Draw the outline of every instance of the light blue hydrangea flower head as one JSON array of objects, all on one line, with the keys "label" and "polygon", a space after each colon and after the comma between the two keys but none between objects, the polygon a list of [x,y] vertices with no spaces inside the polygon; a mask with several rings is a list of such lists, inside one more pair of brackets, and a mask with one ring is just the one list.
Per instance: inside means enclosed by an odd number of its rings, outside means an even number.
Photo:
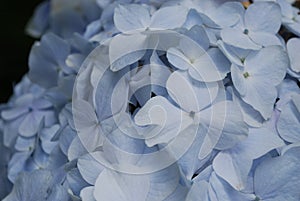
[{"label": "light blue hydrangea flower head", "polygon": [[285,0],[227,1],[222,0],[184,1],[130,0],[48,0],[39,5],[28,25],[27,32],[38,39],[33,45],[29,57],[29,71],[15,88],[9,102],[0,106],[0,198],[5,201],[34,200],[65,201],[275,201],[298,201],[300,184],[300,101],[299,34],[298,9],[294,2]]}]

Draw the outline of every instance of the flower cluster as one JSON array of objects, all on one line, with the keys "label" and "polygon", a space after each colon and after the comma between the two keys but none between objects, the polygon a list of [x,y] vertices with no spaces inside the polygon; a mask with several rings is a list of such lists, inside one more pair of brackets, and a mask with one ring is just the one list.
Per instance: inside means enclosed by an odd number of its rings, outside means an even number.
[{"label": "flower cluster", "polygon": [[267,0],[243,1],[205,0],[201,1],[187,0],[49,0],[39,5],[28,25],[27,32],[39,40],[33,44],[29,57],[29,71],[14,88],[14,93],[9,102],[0,106],[0,199],[7,201],[43,201],[80,201],[183,201],[300,201],[300,195],[300,47],[300,11],[291,0]]}]

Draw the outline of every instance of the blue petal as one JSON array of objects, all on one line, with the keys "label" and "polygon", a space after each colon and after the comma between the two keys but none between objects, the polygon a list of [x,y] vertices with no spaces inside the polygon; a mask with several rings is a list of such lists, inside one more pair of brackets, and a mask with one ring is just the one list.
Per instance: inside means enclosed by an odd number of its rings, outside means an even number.
[{"label": "blue petal", "polygon": [[83,156],[78,159],[77,167],[78,167],[80,173],[85,181],[92,185],[95,185],[98,175],[103,171],[104,167],[94,158],[90,155],[89,154]]},{"label": "blue petal", "polygon": [[18,152],[20,153],[15,153],[12,157],[8,165],[8,179],[13,183],[14,183],[19,173],[24,170],[26,161],[28,158],[30,154],[26,152]]},{"label": "blue petal", "polygon": [[198,112],[209,105],[213,103],[218,93],[219,88],[217,82],[207,83],[196,82],[189,78],[186,74],[179,71],[174,71],[169,78],[166,85],[168,92],[170,96],[184,111],[189,112]]},{"label": "blue petal", "polygon": [[25,137],[31,137],[37,134],[40,123],[42,122],[43,116],[44,115],[39,112],[32,112],[28,114],[22,122],[20,126],[19,127],[19,131],[20,135],[24,136]]},{"label": "blue petal", "polygon": [[287,43],[287,49],[290,60],[291,69],[295,72],[298,73],[300,72],[300,64],[299,57],[298,53],[300,52],[300,39],[296,38],[291,38]]},{"label": "blue petal", "polygon": [[101,127],[99,125],[99,121],[94,109],[89,103],[89,102],[82,100],[75,100],[77,101],[73,101],[73,109],[75,126],[78,133],[79,138],[88,151],[94,151],[95,149],[103,144],[104,137],[102,133]]},{"label": "blue petal", "polygon": [[4,200],[5,201],[27,200],[44,200],[48,195],[49,189],[51,189],[52,185],[52,175],[49,171],[39,170],[40,171],[35,171],[31,173],[22,173],[17,179],[15,183],[15,185],[12,191]]},{"label": "blue petal", "polygon": [[221,27],[229,27],[237,24],[238,23],[244,24],[243,23],[243,18],[245,11],[245,10],[241,3],[237,2],[226,2],[223,4],[215,10],[216,11],[212,13],[211,18]]},{"label": "blue petal", "polygon": [[59,185],[55,185],[52,190],[51,194],[47,197],[47,201],[65,201],[69,199],[69,195],[67,191],[63,186]]},{"label": "blue petal", "polygon": [[221,31],[221,37],[224,43],[240,48],[247,49],[258,50],[262,48],[262,46],[258,45],[251,40],[248,35],[244,34],[242,29],[240,28],[226,28]]},{"label": "blue petal", "polygon": [[105,198],[106,201],[123,201],[142,200],[146,200],[150,187],[150,180],[149,176],[143,175],[130,175],[118,173],[107,169],[101,173],[97,179],[95,186],[94,195],[95,199],[98,200]]},{"label": "blue petal", "polygon": [[181,70],[186,70],[192,67],[189,60],[184,54],[183,52],[176,48],[169,48],[167,52],[167,57],[170,63],[174,65],[177,68]]},{"label": "blue petal", "polygon": [[249,173],[252,166],[252,159],[246,155],[239,154],[238,152],[230,151],[225,151],[220,153],[219,153],[216,157],[213,162],[213,167],[217,175],[224,179],[226,181],[235,189],[239,191],[245,189],[248,176]]},{"label": "blue petal", "polygon": [[257,32],[266,32],[270,33],[275,34],[278,32],[281,25],[281,13],[279,5],[275,3],[271,2],[258,2],[249,6],[245,13],[245,24],[247,28],[252,31]]},{"label": "blue petal", "polygon": [[87,150],[82,143],[79,137],[80,136],[76,136],[72,142],[68,150],[68,159],[71,161],[75,159],[77,159],[81,156],[85,155],[87,152]]},{"label": "blue petal", "polygon": [[244,120],[249,126],[256,127],[260,127],[264,121],[263,117],[261,116],[259,112],[255,110],[252,106],[244,102],[241,98],[236,90],[230,87],[227,88],[227,89],[232,95],[233,102],[237,104],[241,110]]},{"label": "blue petal", "polygon": [[93,193],[95,189],[94,190],[94,186],[89,186],[91,187],[86,187],[82,189],[80,193],[80,198],[81,196],[82,200],[89,201],[96,201],[96,199],[94,197]]},{"label": "blue petal", "polygon": [[179,185],[180,173],[178,168],[176,164],[175,164],[171,166],[154,173],[150,175],[150,188],[149,192],[147,196],[147,200],[164,200],[173,193],[174,193]]},{"label": "blue petal", "polygon": [[213,190],[213,193],[211,193],[210,194],[211,198],[213,194],[214,194],[217,200],[228,201],[236,200],[251,201],[255,199],[255,196],[251,194],[247,194],[239,191],[237,191],[234,189],[228,184],[220,178],[213,172],[211,177],[210,180],[210,184]]},{"label": "blue petal", "polygon": [[[287,68],[289,63],[287,55],[280,46],[271,46],[264,48],[257,53],[254,53],[248,56],[245,61],[245,68],[239,67],[241,68],[232,67],[232,78],[234,85],[237,89],[241,95],[243,100],[247,103],[251,105],[254,109],[260,112],[264,119],[268,119],[271,115],[273,110],[273,106],[277,97],[277,91],[275,87],[277,85],[282,81],[286,73]],[[270,79],[272,80],[272,84],[269,83],[266,78]]]},{"label": "blue petal", "polygon": [[49,18],[50,3],[48,2],[43,2],[39,5],[38,5],[35,11],[33,16],[29,22],[26,28],[26,32],[30,35],[37,38],[41,36],[46,30],[48,26]]},{"label": "blue petal", "polygon": [[111,40],[109,47],[109,50],[110,68],[113,72],[118,71],[136,62],[143,57],[147,48],[147,42],[146,44],[147,36],[145,35],[140,34],[126,35],[121,34],[116,36]]},{"label": "blue petal", "polygon": [[209,186],[208,182],[204,181],[194,182],[188,193],[186,198],[184,199],[187,201],[207,201],[211,200],[209,198],[208,190]]},{"label": "blue petal", "polygon": [[[281,113],[277,123],[277,129],[281,137],[285,140],[292,143],[295,143],[300,141],[300,134],[299,136],[300,128],[299,113],[299,109],[295,106],[294,101],[291,101],[281,108]],[[298,95],[294,95],[294,97],[297,96],[299,100],[299,95],[297,94]]]},{"label": "blue petal", "polygon": [[207,50],[208,49],[210,44],[209,43],[209,39],[207,34],[205,30],[202,26],[195,25],[188,31],[184,34],[186,35],[195,41],[205,50]]},{"label": "blue petal", "polygon": [[220,40],[216,43],[218,43],[218,46],[223,53],[231,62],[237,65],[242,66],[245,59],[250,52],[252,50],[248,50],[235,47],[231,45],[226,44],[221,40]]},{"label": "blue petal", "polygon": [[14,144],[16,139],[19,134],[18,130],[20,125],[23,121],[25,117],[20,117],[13,121],[9,121],[4,124],[3,133],[3,144],[7,147],[12,147]]},{"label": "blue petal", "polygon": [[299,193],[298,189],[300,188],[299,180],[300,172],[299,154],[300,155],[299,147],[295,147],[288,150],[281,156],[269,159],[262,162],[256,169],[254,177],[254,182],[255,194],[260,198],[264,200],[276,201],[277,200],[286,200],[295,201],[299,200]]},{"label": "blue petal", "polygon": [[218,48],[211,48],[206,53],[199,57],[195,59],[194,63],[193,64],[193,68],[189,68],[189,72],[190,76],[199,81],[208,82],[212,82],[219,81],[225,78],[227,74],[229,71],[230,63],[227,59]]},{"label": "blue petal", "polygon": [[181,110],[172,105],[168,100],[163,97],[159,96],[152,98],[147,102],[143,108],[139,110],[139,111],[134,118],[136,124],[140,126],[153,125],[155,126],[152,132],[145,133],[146,140],[146,144],[150,147],[160,143],[167,143],[177,136],[180,132],[189,126],[193,122],[192,118],[188,116],[188,113],[184,114]]},{"label": "blue petal", "polygon": [[150,29],[155,30],[157,29],[160,30],[172,29],[180,27],[183,25],[186,19],[188,10],[184,7],[180,6],[168,6],[170,7],[165,7],[161,8],[154,13],[151,18],[151,22],[149,26]]},{"label": "blue petal", "polygon": [[66,179],[70,188],[75,195],[79,195],[81,190],[85,187],[89,186],[88,185],[82,177],[78,169],[76,168],[74,168],[69,171],[68,171]]},{"label": "blue petal", "polygon": [[249,34],[248,34],[251,39],[252,40],[256,43],[263,46],[264,47],[275,45],[283,45],[279,37],[273,34],[268,33],[264,32],[255,32],[249,31]]},{"label": "blue petal", "polygon": [[1,117],[6,120],[12,120],[16,118],[29,112],[29,111],[28,107],[15,107],[7,110],[3,110],[1,113]]},{"label": "blue petal", "polygon": [[59,145],[62,152],[66,155],[67,155],[68,150],[73,140],[76,136],[77,133],[73,130],[69,127],[71,126],[66,126],[61,132],[61,134],[59,140]]},{"label": "blue petal", "polygon": [[34,149],[36,140],[35,137],[29,138],[24,138],[20,136],[19,136],[16,141],[16,142],[15,146],[16,150],[21,151],[32,151]]},{"label": "blue petal", "polygon": [[[205,137],[199,153],[199,158],[202,159],[205,157],[217,146],[220,148],[224,148],[227,146],[232,146],[247,135],[247,126],[243,120],[241,112],[238,110],[232,108],[236,108],[231,101],[221,101],[212,106],[211,107],[200,112],[200,121],[203,128],[203,134]],[[235,139],[230,142],[229,139]],[[221,138],[222,134],[225,136]]]},{"label": "blue petal", "polygon": [[[57,36],[51,33],[50,33],[43,36],[40,43],[35,43],[31,51],[29,58],[29,66],[30,68],[28,77],[34,82],[37,83],[46,88],[52,87],[57,85],[58,73],[58,69],[65,65],[65,60],[70,52],[70,48],[68,44],[63,40]],[[47,75],[47,79],[44,78],[44,75]]]},{"label": "blue petal", "polygon": [[55,142],[51,141],[51,140],[58,130],[59,129],[59,125],[56,124],[49,128],[45,128],[40,131],[40,137],[42,145],[43,150],[48,154],[50,154],[55,146],[56,146],[58,142]]},{"label": "blue petal", "polygon": [[150,21],[150,15],[149,8],[139,5],[135,4],[131,4],[129,5],[120,5],[115,9],[114,16],[114,23],[118,30],[125,33],[129,31],[133,31],[147,29],[145,28],[149,27]]}]

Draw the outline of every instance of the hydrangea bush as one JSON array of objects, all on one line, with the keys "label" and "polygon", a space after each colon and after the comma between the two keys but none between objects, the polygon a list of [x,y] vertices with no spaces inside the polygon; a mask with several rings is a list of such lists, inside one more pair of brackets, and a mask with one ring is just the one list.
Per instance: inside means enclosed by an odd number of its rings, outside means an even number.
[{"label": "hydrangea bush", "polygon": [[299,10],[291,0],[257,0],[253,2],[217,0],[115,0],[49,0],[39,5],[27,27],[27,32],[36,39],[29,56],[29,71],[14,88],[14,93],[8,102],[0,106],[0,198],[6,201],[80,201],[184,201],[300,201],[300,195],[300,23]]}]

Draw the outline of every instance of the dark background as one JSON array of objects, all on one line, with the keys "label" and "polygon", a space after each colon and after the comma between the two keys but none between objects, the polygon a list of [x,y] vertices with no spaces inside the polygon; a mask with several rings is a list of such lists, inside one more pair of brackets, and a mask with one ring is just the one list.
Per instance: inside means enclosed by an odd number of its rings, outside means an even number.
[{"label": "dark background", "polygon": [[6,102],[12,93],[12,89],[14,84],[20,81],[22,77],[28,70],[28,56],[32,45],[34,41],[34,39],[26,35],[25,30],[26,25],[28,21],[32,15],[36,6],[43,1],[39,0],[15,1],[5,1],[7,0],[1,2],[0,11],[0,27],[1,25],[0,34],[0,49],[1,47],[0,58],[0,103]]}]

